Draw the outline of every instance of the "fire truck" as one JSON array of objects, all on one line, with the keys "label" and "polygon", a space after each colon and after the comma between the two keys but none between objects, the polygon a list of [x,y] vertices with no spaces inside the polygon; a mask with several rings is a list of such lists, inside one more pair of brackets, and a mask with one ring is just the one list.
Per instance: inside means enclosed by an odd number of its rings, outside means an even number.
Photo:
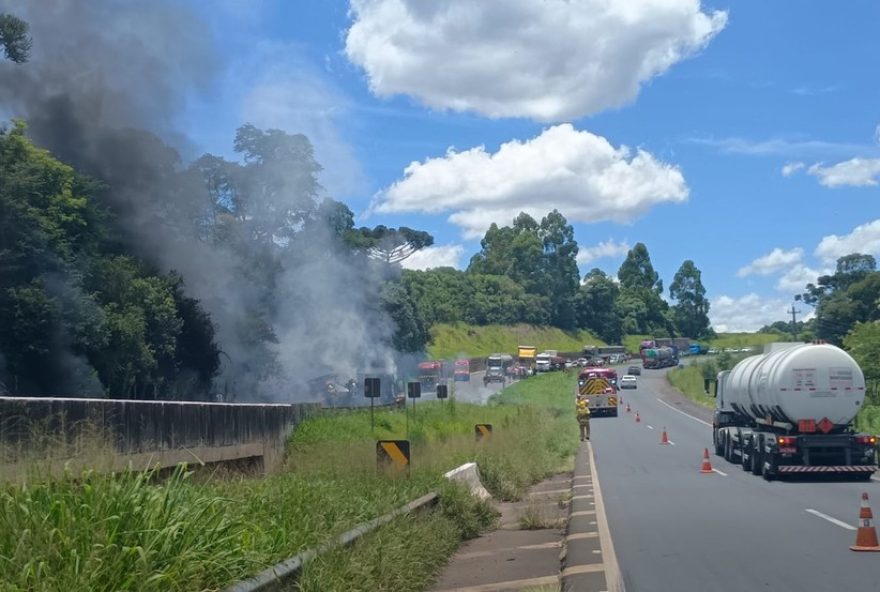
[{"label": "fire truck", "polygon": [[578,395],[586,397],[592,416],[609,416],[618,417],[618,401],[617,386],[618,376],[615,369],[608,367],[588,367],[580,371],[578,378]]},{"label": "fire truck", "polygon": [[446,364],[444,361],[437,361],[435,360],[422,362],[418,364],[419,381],[421,384],[422,391],[433,391],[438,384],[445,384],[448,378]]}]

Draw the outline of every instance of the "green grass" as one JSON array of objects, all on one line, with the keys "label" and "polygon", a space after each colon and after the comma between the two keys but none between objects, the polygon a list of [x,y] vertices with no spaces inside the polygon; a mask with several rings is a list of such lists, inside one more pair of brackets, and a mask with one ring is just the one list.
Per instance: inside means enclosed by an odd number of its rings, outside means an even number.
[{"label": "green grass", "polygon": [[739,348],[749,346],[758,346],[763,347],[763,345],[774,342],[785,341],[791,337],[774,333],[720,333],[716,338],[706,341],[710,348]]},{"label": "green grass", "polygon": [[[402,410],[382,410],[376,414],[377,430],[371,431],[368,411],[319,414],[303,423],[291,439],[287,471],[263,478],[193,476],[181,470],[164,480],[151,473],[100,474],[91,471],[58,479],[33,478],[25,483],[0,486],[0,592],[54,592],[63,590],[142,591],[215,590],[331,538],[436,488],[444,491],[440,509],[400,520],[376,533],[353,550],[334,553],[308,569],[302,589],[341,590],[365,589],[406,590],[424,589],[461,539],[473,536],[494,521],[491,509],[442,480],[442,472],[465,461],[477,460],[486,487],[499,499],[519,499],[530,485],[566,466],[577,447],[577,429],[569,413],[559,411],[570,405],[575,375],[555,373],[522,381],[511,389],[512,395],[485,407],[453,402],[417,404],[415,419]],[[412,443],[412,468],[408,477],[376,471],[375,439],[408,437]],[[474,423],[493,423],[493,436],[489,442],[475,442]]]},{"label": "green grass", "polygon": [[716,405],[713,396],[704,394],[704,378],[701,364],[694,364],[681,369],[676,368],[669,371],[667,375],[668,381],[688,398],[705,407],[712,408]]},{"label": "green grass", "polygon": [[632,352],[636,353],[639,352],[639,347],[642,341],[653,338],[649,335],[626,335],[623,339],[623,344],[628,352]]},{"label": "green grass", "polygon": [[606,345],[603,341],[588,331],[566,331],[553,327],[525,325],[502,326],[498,325],[475,326],[462,323],[440,324],[431,327],[431,342],[428,348],[428,353],[432,358],[449,359],[457,357],[475,357],[484,356],[497,352],[515,354],[518,345],[533,345],[540,350],[555,349],[561,352],[580,352],[585,345]]}]

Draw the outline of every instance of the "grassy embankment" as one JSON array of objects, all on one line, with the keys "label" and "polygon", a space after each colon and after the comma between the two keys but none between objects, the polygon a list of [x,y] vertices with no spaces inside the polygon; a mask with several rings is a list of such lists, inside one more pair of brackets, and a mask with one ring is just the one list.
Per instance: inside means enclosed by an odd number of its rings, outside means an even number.
[{"label": "grassy embankment", "polygon": [[515,353],[518,345],[535,345],[539,350],[555,349],[561,352],[580,352],[587,344],[606,345],[603,341],[588,331],[564,331],[555,327],[523,325],[525,324],[511,326],[493,325],[480,326],[458,323],[454,324],[438,324],[431,328],[431,343],[427,351],[431,357],[447,359],[460,356],[475,357],[487,355],[497,352]]},{"label": "grassy embankment", "polygon": [[[500,404],[483,407],[460,404],[419,404],[408,434],[413,446],[413,464],[410,478],[376,473],[375,439],[407,437],[405,412],[387,409],[377,413],[377,430],[371,434],[368,411],[321,415],[303,424],[292,439],[290,465],[284,473],[263,478],[224,477],[194,478],[181,471],[162,481],[148,472],[111,475],[85,473],[54,480],[31,479],[26,485],[0,485],[0,591],[123,590],[155,591],[214,590],[301,551],[432,490],[442,490],[441,509],[391,523],[350,550],[336,552],[309,565],[299,590],[423,590],[460,541],[492,523],[492,510],[441,479],[441,472],[472,458],[479,462],[486,486],[501,498],[516,498],[528,485],[559,468],[576,448],[576,431],[570,418],[551,409],[555,392],[560,408],[570,398],[572,375],[553,374],[524,381],[511,388],[511,401],[537,401],[533,406]],[[472,425],[486,422],[496,426],[491,442],[475,444]]]},{"label": "grassy embankment", "polygon": [[[431,330],[431,343],[427,351],[432,358],[450,359],[460,356],[476,357],[498,352],[514,353],[519,344],[534,345],[540,349],[554,349],[564,352],[580,352],[585,344],[606,345],[604,341],[588,331],[564,331],[554,327],[523,325],[506,326],[498,325],[479,326],[462,323],[434,325]],[[762,348],[764,344],[787,339],[784,335],[755,333],[722,333],[712,340],[700,340],[710,347],[722,349],[750,346]],[[625,335],[622,343],[630,352],[637,352],[641,341],[651,337],[647,335]]]}]

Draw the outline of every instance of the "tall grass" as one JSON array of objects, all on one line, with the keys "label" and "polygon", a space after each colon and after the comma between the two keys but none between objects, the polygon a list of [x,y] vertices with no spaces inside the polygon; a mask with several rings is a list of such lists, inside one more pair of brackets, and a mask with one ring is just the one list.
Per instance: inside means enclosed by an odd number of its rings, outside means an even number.
[{"label": "tall grass", "polygon": [[709,394],[707,395],[704,390],[704,383],[703,364],[693,364],[681,369],[678,368],[670,370],[667,375],[668,382],[687,397],[697,403],[705,407],[714,408],[715,404],[715,399]]},{"label": "tall grass", "polygon": [[[523,381],[511,389],[511,398],[485,407],[452,402],[418,404],[414,418],[401,410],[378,411],[376,430],[370,428],[369,411],[326,413],[304,422],[291,439],[287,471],[268,477],[197,478],[181,469],[164,478],[153,472],[106,474],[95,472],[70,473],[61,479],[36,475],[22,483],[0,485],[0,588],[3,592],[215,590],[335,536],[436,488],[444,490],[441,511],[398,520],[392,529],[375,534],[376,541],[387,541],[387,555],[366,545],[314,565],[304,581],[305,589],[338,590],[363,589],[419,589],[401,581],[424,587],[461,538],[475,535],[493,520],[489,507],[457,492],[441,478],[442,472],[464,461],[477,460],[487,487],[501,499],[520,498],[529,485],[558,469],[576,449],[577,437],[573,419],[561,410],[574,391],[573,375],[556,374]],[[408,437],[412,443],[412,468],[408,476],[384,474],[376,469],[375,440]],[[475,423],[492,423],[495,429],[489,442],[475,442]],[[430,547],[407,554],[399,541]]]}]

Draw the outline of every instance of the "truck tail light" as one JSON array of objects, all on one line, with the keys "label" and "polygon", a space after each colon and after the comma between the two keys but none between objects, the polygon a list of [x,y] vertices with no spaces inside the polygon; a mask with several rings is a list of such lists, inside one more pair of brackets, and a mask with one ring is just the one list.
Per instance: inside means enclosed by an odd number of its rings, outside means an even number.
[{"label": "truck tail light", "polygon": [[877,445],[877,437],[868,435],[860,435],[856,437],[856,441],[860,444],[867,445]]},{"label": "truck tail light", "polygon": [[781,436],[777,438],[777,445],[784,447],[795,447],[797,444],[797,438],[790,436]]}]

